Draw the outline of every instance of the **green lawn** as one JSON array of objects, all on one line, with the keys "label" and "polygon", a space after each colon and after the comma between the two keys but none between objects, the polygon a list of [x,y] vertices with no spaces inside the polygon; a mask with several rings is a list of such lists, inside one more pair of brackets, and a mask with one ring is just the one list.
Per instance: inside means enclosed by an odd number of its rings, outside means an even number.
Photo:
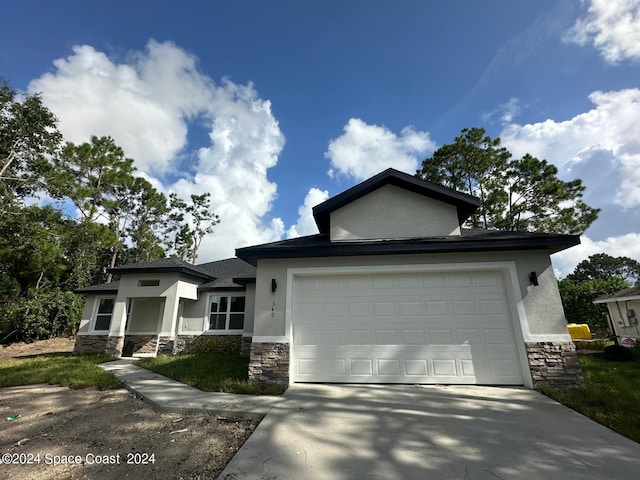
[{"label": "green lawn", "polygon": [[640,351],[636,350],[633,361],[627,362],[616,362],[605,360],[601,354],[587,355],[580,355],[579,357],[586,385],[584,389],[555,390],[546,388],[540,389],[543,393],[571,408],[635,441],[640,443]]},{"label": "green lawn", "polygon": [[287,386],[282,384],[261,386],[248,383],[248,358],[232,353],[194,353],[143,359],[136,361],[135,364],[165,376],[195,387],[203,391],[271,395],[280,395],[286,390]]},{"label": "green lawn", "polygon": [[112,360],[109,356],[98,354],[84,355],[62,354],[48,354],[29,357],[14,358],[0,363],[0,387],[40,384],[51,384],[67,386],[74,388],[84,388],[94,386],[101,390],[118,388],[123,385],[111,374],[104,371],[98,364]]}]

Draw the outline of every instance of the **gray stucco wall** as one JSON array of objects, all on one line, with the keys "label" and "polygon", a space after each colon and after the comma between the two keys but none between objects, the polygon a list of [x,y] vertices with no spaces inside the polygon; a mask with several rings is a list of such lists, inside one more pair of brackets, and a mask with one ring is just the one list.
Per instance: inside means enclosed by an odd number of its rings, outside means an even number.
[{"label": "gray stucco wall", "polygon": [[460,235],[459,225],[456,207],[392,185],[386,185],[356,200],[333,212],[330,219],[330,237],[332,241],[344,241],[361,239],[398,238],[412,238],[416,237]]},{"label": "gray stucco wall", "polygon": [[199,298],[195,301],[184,301],[183,318],[181,333],[188,334],[193,334],[205,332],[208,327],[208,319],[209,297],[212,295],[225,295],[232,296],[245,294],[245,308],[244,331],[246,334],[253,332],[253,325],[255,298],[255,285],[247,285],[245,291],[199,292]]},{"label": "gray stucco wall", "polygon": [[128,333],[156,333],[163,310],[164,302],[162,299],[150,298],[134,299],[129,324]]},{"label": "gray stucco wall", "polygon": [[[254,336],[275,337],[283,337],[288,334],[285,330],[286,317],[287,268],[384,265],[457,264],[487,262],[515,262],[516,278],[522,298],[522,303],[528,322],[528,331],[524,335],[567,335],[566,323],[556,280],[548,253],[544,250],[528,251],[499,252],[491,253],[467,253],[420,255],[403,255],[313,258],[277,260],[260,260],[258,264],[258,273],[256,285]],[[530,286],[529,275],[533,270],[538,274],[539,286]],[[271,278],[277,279],[278,287],[275,293],[271,292]]]}]

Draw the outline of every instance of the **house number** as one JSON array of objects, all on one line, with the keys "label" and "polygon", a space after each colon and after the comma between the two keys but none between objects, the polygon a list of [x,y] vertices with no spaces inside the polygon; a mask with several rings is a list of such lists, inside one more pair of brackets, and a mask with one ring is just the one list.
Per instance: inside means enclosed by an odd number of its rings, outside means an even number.
[{"label": "house number", "polygon": [[271,316],[272,318],[275,317],[275,301],[273,301],[271,312]]}]

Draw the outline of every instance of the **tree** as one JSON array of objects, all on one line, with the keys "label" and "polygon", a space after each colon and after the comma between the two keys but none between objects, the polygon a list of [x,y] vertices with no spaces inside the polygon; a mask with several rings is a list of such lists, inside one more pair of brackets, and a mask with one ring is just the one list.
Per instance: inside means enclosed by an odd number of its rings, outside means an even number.
[{"label": "tree", "polygon": [[17,297],[23,297],[64,282],[69,270],[68,256],[71,234],[74,223],[63,216],[61,212],[49,205],[44,207],[34,206],[22,207],[15,205],[11,207],[6,207],[5,212],[0,217],[0,297],[3,303],[9,303]]},{"label": "tree", "polygon": [[134,183],[130,199],[128,215],[129,220],[124,229],[125,237],[122,242],[130,245],[126,252],[126,263],[134,263],[144,261],[149,261],[165,257],[165,252],[161,232],[165,226],[166,216],[168,212],[168,205],[165,195],[157,191],[145,178],[137,177]]},{"label": "tree", "polygon": [[424,160],[421,169],[415,174],[422,178],[478,197],[481,201],[481,207],[468,221],[469,226],[476,228],[490,228],[492,219],[495,215],[496,201],[495,196],[500,186],[501,173],[505,170],[511,155],[505,148],[500,146],[500,138],[493,139],[485,135],[485,130],[481,128],[466,128],[461,131],[461,135],[455,138],[453,144],[444,145],[435,151],[433,156]]},{"label": "tree", "polygon": [[20,102],[17,92],[11,88],[6,80],[0,77],[0,183],[2,204],[6,204],[8,198],[16,194],[20,196],[30,193],[41,187],[40,172],[42,159],[48,155],[53,155],[59,147],[63,136],[57,131],[57,119],[43,104],[39,95],[26,95]]},{"label": "tree", "polygon": [[622,279],[630,283],[634,283],[640,287],[640,262],[626,256],[613,257],[605,253],[598,253],[591,256],[579,263],[574,270],[574,271],[566,277],[577,283],[584,282],[590,280],[616,278]]},{"label": "tree", "polygon": [[440,147],[431,157],[424,160],[421,169],[415,173],[418,177],[448,186],[480,198],[482,207],[467,222],[467,226],[474,228],[483,228],[513,231],[542,231],[558,233],[581,234],[596,219],[599,211],[585,204],[582,199],[585,188],[579,179],[568,182],[557,179],[558,169],[544,160],[540,160],[528,154],[521,159],[510,160],[512,154],[500,145],[500,138],[491,139],[482,128],[462,129],[461,135],[455,138],[454,143]]},{"label": "tree", "polygon": [[189,261],[194,265],[200,245],[205,236],[213,232],[214,226],[220,222],[218,215],[210,211],[210,193],[199,195],[191,195],[191,202],[187,203],[172,192],[169,199],[170,209],[167,232],[174,234],[170,246],[176,256],[185,261]]},{"label": "tree", "polygon": [[[79,216],[77,224],[76,247],[73,251],[73,263],[75,284],[71,288],[80,288],[99,280],[105,281],[104,271],[114,259],[120,247],[120,240],[126,216],[122,211],[127,209],[126,205],[135,182],[133,160],[125,157],[123,150],[109,137],[99,137],[92,136],[91,142],[78,145],[68,142],[59,155],[53,158],[47,173],[49,191],[54,198],[70,200],[75,206]],[[112,259],[105,262],[102,258],[108,255]]]}]

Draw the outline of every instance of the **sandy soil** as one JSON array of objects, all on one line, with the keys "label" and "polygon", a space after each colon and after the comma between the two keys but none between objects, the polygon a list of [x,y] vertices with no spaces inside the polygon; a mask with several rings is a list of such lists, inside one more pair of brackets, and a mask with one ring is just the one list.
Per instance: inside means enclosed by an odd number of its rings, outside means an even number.
[{"label": "sandy soil", "polygon": [[[0,388],[0,477],[9,479],[60,480],[90,479],[101,480],[129,478],[214,480],[255,428],[258,422],[241,419],[222,418],[207,413],[183,415],[159,412],[124,389],[101,391],[94,389],[74,390],[64,387],[44,385]],[[49,353],[63,347],[61,341],[51,341],[49,346],[40,343],[2,348],[0,361],[11,356]],[[7,420],[14,415],[21,415],[17,420]]]},{"label": "sandy soil", "polygon": [[43,340],[30,343],[14,343],[7,345],[0,345],[0,361],[15,357],[41,354],[48,353],[66,352],[71,353],[73,350],[75,338],[52,338],[54,339]]}]

